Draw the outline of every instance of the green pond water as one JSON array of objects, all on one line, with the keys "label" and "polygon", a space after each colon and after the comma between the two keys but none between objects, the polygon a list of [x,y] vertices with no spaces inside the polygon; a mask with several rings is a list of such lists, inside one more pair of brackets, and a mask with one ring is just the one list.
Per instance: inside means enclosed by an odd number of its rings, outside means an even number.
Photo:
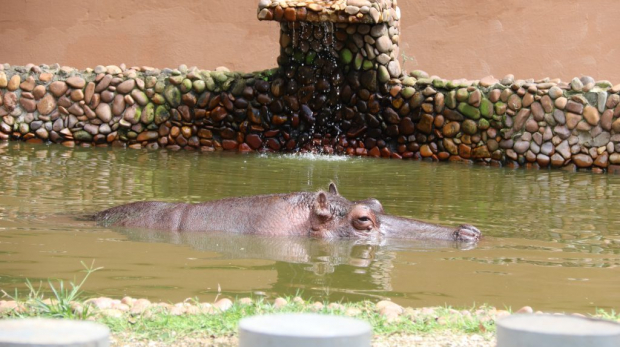
[{"label": "green pond water", "polygon": [[[596,308],[619,309],[620,300],[620,176],[554,171],[527,171],[427,162],[316,156],[213,154],[97,148],[81,148],[5,143],[0,146],[0,288],[8,292],[23,288],[27,278],[37,283],[48,278],[70,280],[81,277],[82,261],[105,267],[90,278],[85,287],[87,295],[119,298],[125,295],[174,302],[190,298],[211,301],[217,296],[274,298],[278,296],[300,294],[306,298],[331,301],[390,298],[403,305],[415,307],[446,304],[464,307],[483,303],[516,309],[527,304],[545,311],[593,312]],[[448,242],[418,242],[389,239],[378,245],[351,240],[318,240],[243,236],[220,233],[178,233],[101,227],[75,217],[137,200],[196,202],[234,196],[326,189],[330,180],[337,182],[341,195],[357,200],[373,196],[382,202],[386,212],[448,225],[474,224],[484,232],[484,239],[473,248]]]}]

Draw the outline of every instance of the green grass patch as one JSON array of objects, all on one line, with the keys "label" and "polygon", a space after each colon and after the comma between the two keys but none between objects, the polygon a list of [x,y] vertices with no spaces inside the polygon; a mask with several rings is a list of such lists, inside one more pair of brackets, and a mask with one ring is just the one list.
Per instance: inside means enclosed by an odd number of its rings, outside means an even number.
[{"label": "green grass patch", "polygon": [[[422,335],[438,333],[448,333],[465,335],[478,334],[488,340],[493,338],[495,331],[495,319],[510,314],[509,310],[500,310],[486,305],[457,310],[451,307],[405,308],[390,304],[392,312],[373,302],[335,303],[304,301],[300,297],[280,299],[278,304],[263,299],[253,300],[234,300],[232,306],[220,310],[217,304],[212,305],[190,300],[176,305],[161,303],[139,303],[134,298],[121,301],[107,300],[106,306],[84,297],[81,288],[90,276],[101,268],[95,268],[94,263],[89,266],[83,265],[85,274],[80,281],[75,280],[67,285],[61,280],[55,282],[47,280],[51,298],[44,298],[41,282],[37,288],[27,279],[28,292],[23,295],[16,291],[12,296],[2,290],[4,296],[0,302],[0,318],[19,318],[36,317],[91,320],[106,324],[115,336],[128,341],[159,341],[167,344],[186,338],[224,338],[236,335],[241,318],[258,315],[285,313],[313,313],[329,315],[348,316],[366,321],[372,326],[376,336],[388,337],[394,335]],[[597,310],[593,317],[620,322],[620,315],[614,311]]]}]

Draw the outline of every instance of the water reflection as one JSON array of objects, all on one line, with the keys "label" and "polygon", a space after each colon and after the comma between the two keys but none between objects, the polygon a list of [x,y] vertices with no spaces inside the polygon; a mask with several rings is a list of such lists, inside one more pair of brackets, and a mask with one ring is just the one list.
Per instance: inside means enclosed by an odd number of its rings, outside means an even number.
[{"label": "water reflection", "polygon": [[[301,237],[274,237],[251,235],[243,235],[213,232],[208,233],[194,232],[172,232],[137,229],[118,228],[119,232],[128,236],[129,240],[141,242],[160,242],[171,244],[188,246],[198,251],[216,252],[220,259],[258,259],[275,261],[272,267],[277,273],[276,280],[270,288],[263,288],[254,292],[268,292],[283,295],[297,295],[301,293],[307,297],[319,297],[329,299],[343,300],[342,293],[348,293],[347,300],[355,300],[370,296],[380,297],[393,290],[390,279],[397,248],[386,242],[379,244],[368,241],[348,239],[342,240],[324,240]],[[442,249],[446,248],[465,249],[474,248],[471,244],[443,241],[428,242],[412,240],[406,241],[407,249]],[[355,283],[355,287],[351,288],[351,283]]]},{"label": "water reflection", "polygon": [[[309,297],[339,300],[388,297],[407,305],[464,305],[485,302],[501,306],[536,305],[542,309],[586,311],[596,307],[614,307],[620,303],[618,268],[620,245],[620,200],[620,177],[558,171],[526,171],[420,162],[334,157],[330,158],[284,155],[241,155],[225,153],[204,154],[200,153],[50,146],[4,143],[0,145],[0,288],[12,290],[27,278],[73,278],[80,267],[79,262],[94,260],[106,270],[94,276],[87,289],[98,294],[117,296],[128,294],[166,300],[181,300],[195,295],[207,300],[216,296],[218,284],[227,295],[293,295],[300,291]],[[449,244],[412,244],[393,239],[377,245],[347,241],[327,242],[318,240],[253,238],[225,235],[176,234],[102,228],[74,217],[136,200],[157,200],[181,202],[197,202],[234,196],[323,190],[331,179],[337,183],[341,194],[354,201],[372,197],[379,199],[388,213],[449,225],[472,223],[486,234],[476,249],[464,250]]]}]

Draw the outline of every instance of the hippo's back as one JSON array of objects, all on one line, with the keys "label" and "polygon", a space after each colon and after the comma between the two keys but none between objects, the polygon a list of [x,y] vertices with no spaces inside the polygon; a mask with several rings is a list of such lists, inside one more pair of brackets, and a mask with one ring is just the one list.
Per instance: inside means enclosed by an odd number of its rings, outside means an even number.
[{"label": "hippo's back", "polygon": [[162,229],[169,229],[174,230],[179,223],[180,212],[186,204],[180,204],[151,201],[138,202],[117,206],[97,213],[93,216],[95,221],[99,224],[105,226],[119,226]]}]

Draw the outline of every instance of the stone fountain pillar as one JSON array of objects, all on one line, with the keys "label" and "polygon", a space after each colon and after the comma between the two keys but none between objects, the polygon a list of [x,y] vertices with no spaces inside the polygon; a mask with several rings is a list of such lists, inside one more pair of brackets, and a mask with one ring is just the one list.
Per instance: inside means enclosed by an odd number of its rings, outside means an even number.
[{"label": "stone fountain pillar", "polygon": [[[379,93],[387,94],[387,82],[402,76],[399,60],[399,27],[400,11],[395,0],[340,0],[334,1],[260,0],[257,17],[261,20],[275,20],[281,23],[280,41],[281,51],[278,60],[281,76],[271,85],[274,96],[281,95],[283,104],[278,109],[290,110],[294,126],[300,124],[300,132],[308,135],[301,137],[301,143],[307,143],[310,135],[322,139],[326,134],[336,138],[340,133],[360,130],[366,122],[364,113],[378,113],[381,107]],[[350,105],[356,107],[341,107]]]}]

